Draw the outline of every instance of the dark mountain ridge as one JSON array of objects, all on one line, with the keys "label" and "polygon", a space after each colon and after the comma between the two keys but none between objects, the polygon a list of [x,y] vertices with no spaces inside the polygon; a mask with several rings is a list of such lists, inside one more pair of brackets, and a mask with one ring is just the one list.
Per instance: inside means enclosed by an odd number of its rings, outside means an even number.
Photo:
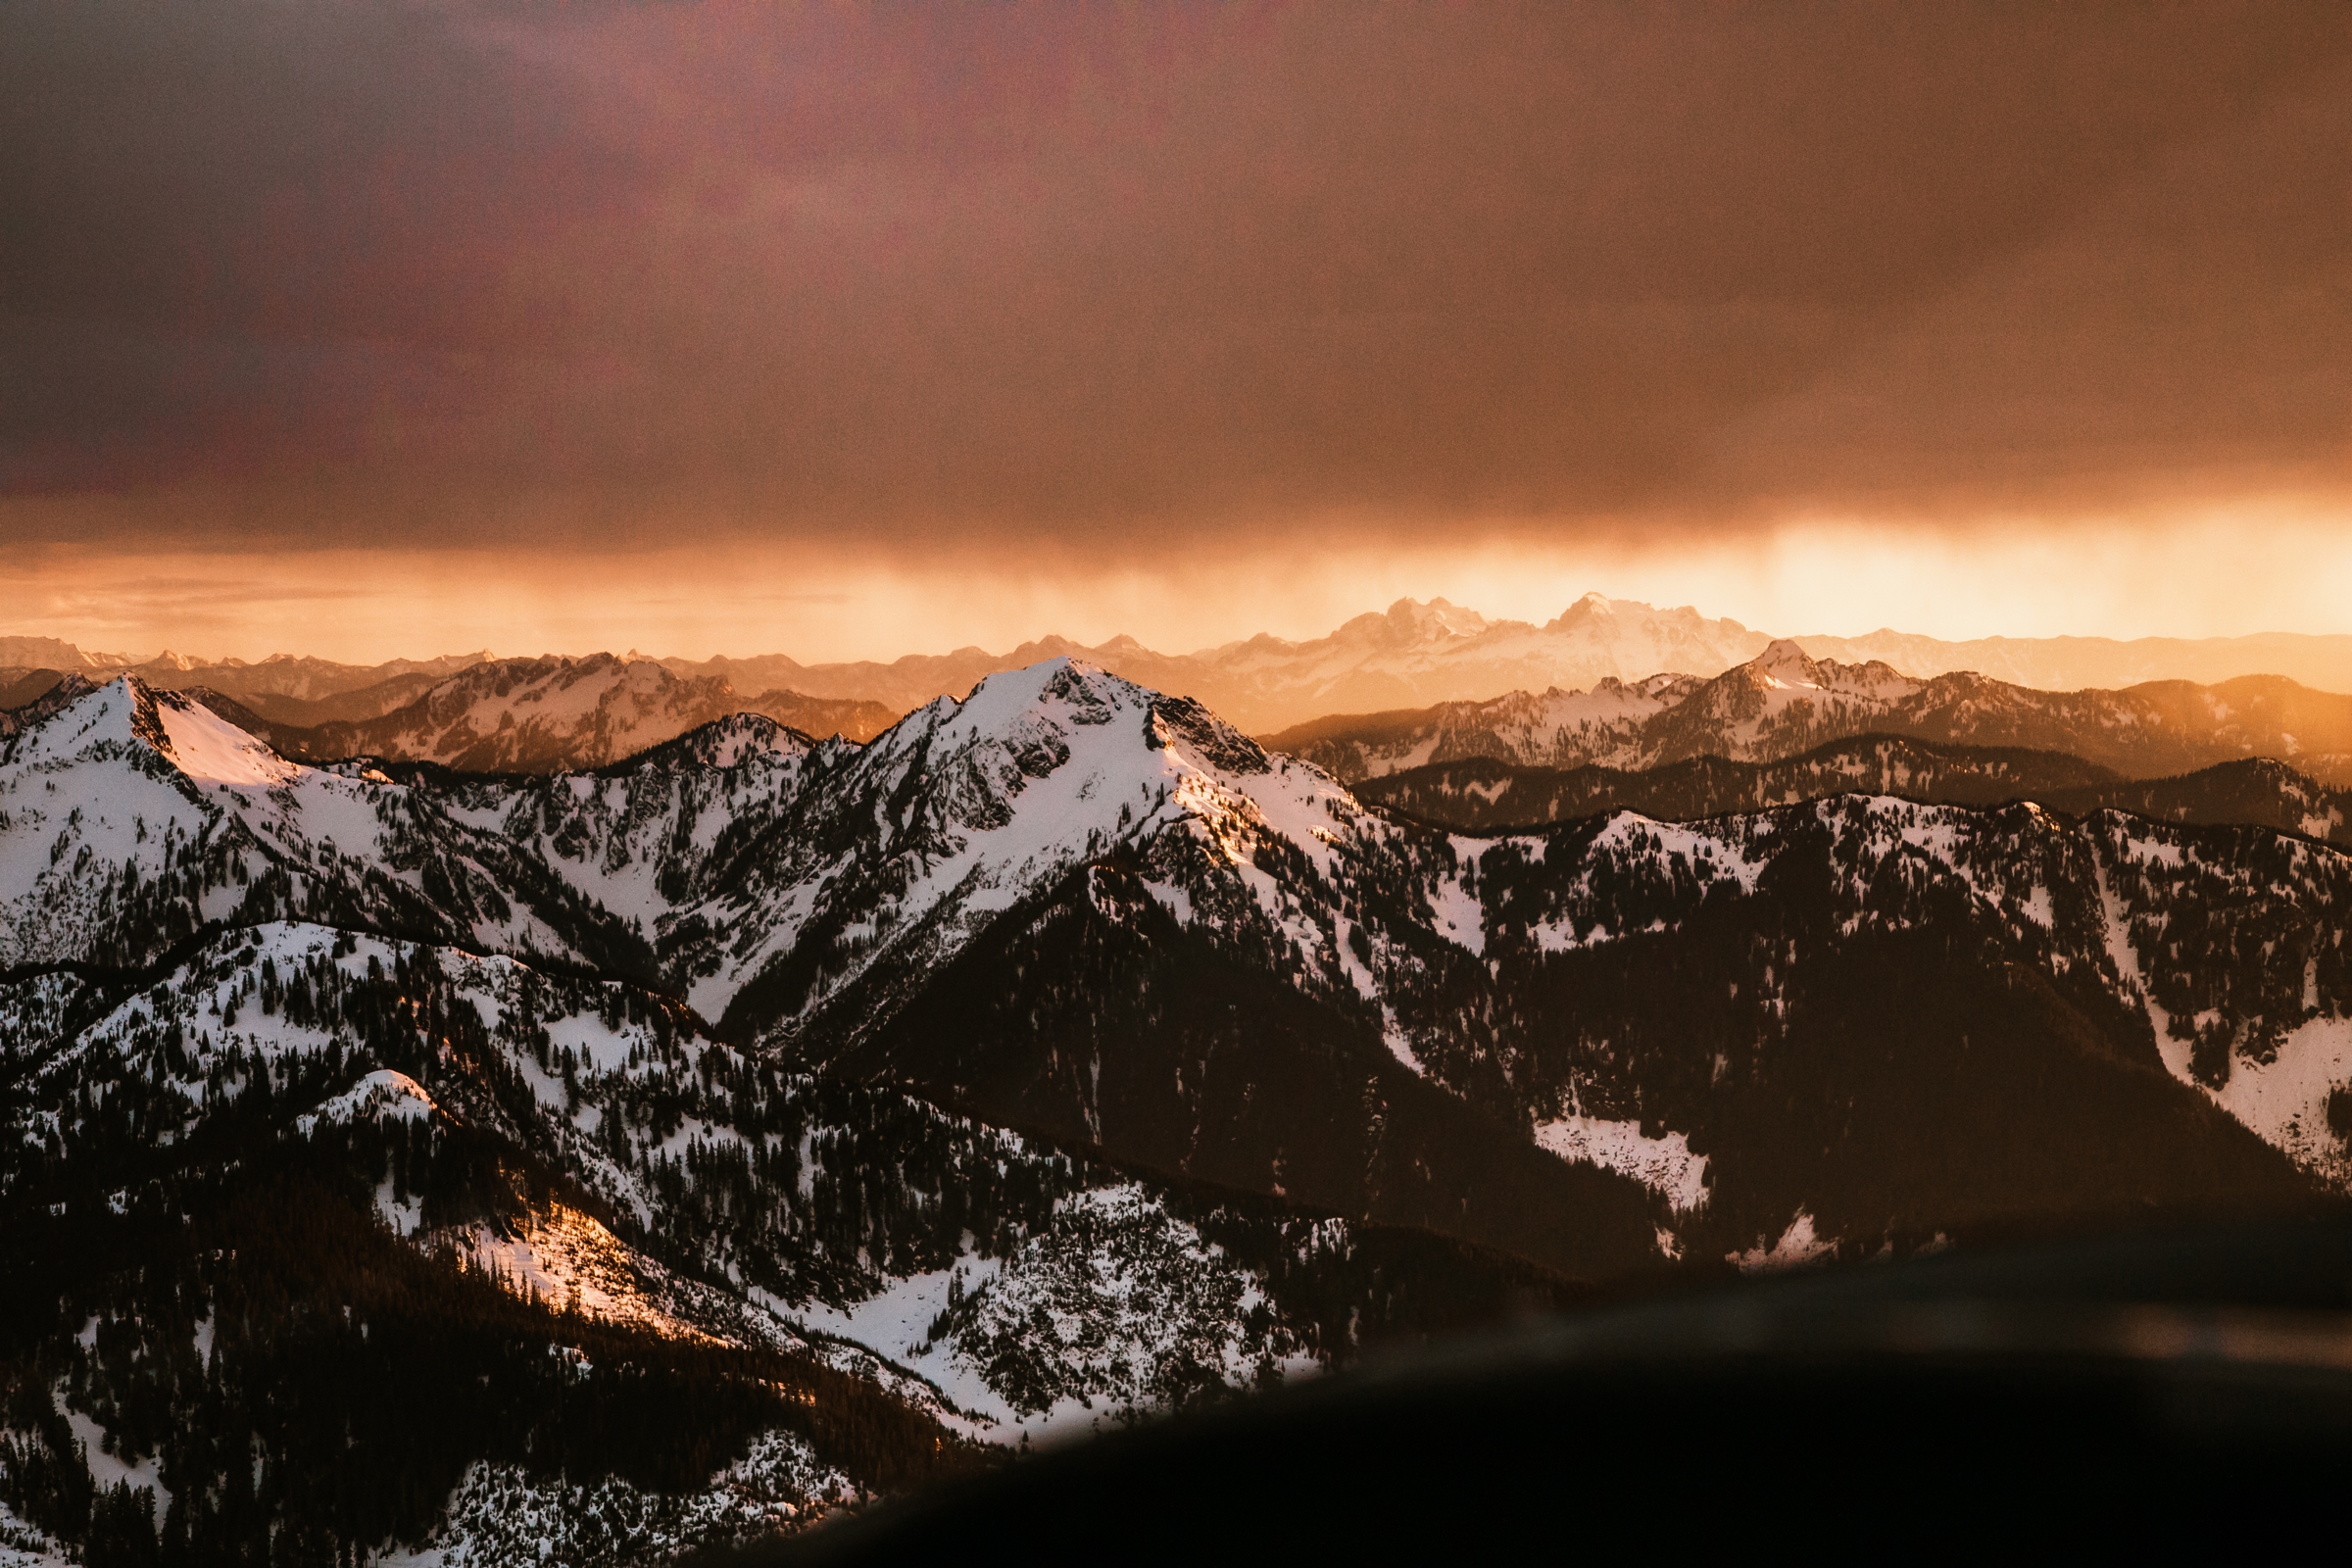
[{"label": "dark mountain ridge", "polygon": [[2128,780],[2075,757],[2030,750],[1943,746],[1898,736],[1865,736],[1826,744],[1798,757],[1768,762],[1740,762],[1705,756],[1640,771],[1591,765],[1567,770],[1523,766],[1485,757],[1431,764],[1366,780],[1355,786],[1360,798],[1435,825],[1470,832],[1504,832],[1624,810],[1665,820],[1696,820],[1846,794],[1883,795],[1921,803],[1994,806],[2029,800],[2055,811],[2081,816],[2106,808],[2180,823],[2260,825],[2352,847],[2352,790],[2332,789],[2272,759],[2230,760],[2172,778]]}]

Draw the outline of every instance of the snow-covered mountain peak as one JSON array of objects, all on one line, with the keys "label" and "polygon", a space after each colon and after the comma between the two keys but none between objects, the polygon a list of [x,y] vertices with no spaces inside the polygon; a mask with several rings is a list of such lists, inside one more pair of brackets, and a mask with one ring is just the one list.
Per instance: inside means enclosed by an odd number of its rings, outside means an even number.
[{"label": "snow-covered mountain peak", "polygon": [[1063,654],[982,679],[960,703],[951,704],[955,725],[972,733],[1003,732],[1031,713],[1081,726],[1102,724],[1121,710],[1147,710],[1153,694],[1128,680],[1109,674],[1099,666]]},{"label": "snow-covered mountain peak", "polygon": [[1066,655],[982,679],[963,700],[938,699],[870,744],[870,766],[885,769],[915,760],[934,778],[960,764],[1013,794],[1069,766],[1124,777],[1124,786],[1172,784],[1171,772],[1198,771],[1226,780],[1268,772],[1270,760],[1256,743],[1190,699],[1167,696]]},{"label": "snow-covered mountain peak", "polygon": [[1423,605],[1405,597],[1393,604],[1385,613],[1392,624],[1409,632],[1419,640],[1441,640],[1446,638],[1474,636],[1488,629],[1492,623],[1479,612],[1454,606],[1440,596]]},{"label": "snow-covered mountain peak", "polygon": [[1906,676],[1881,662],[1846,663],[1812,658],[1795,640],[1776,638],[1757,658],[1728,672],[1720,679],[1741,689],[1764,693],[1772,706],[1829,696],[1882,703],[1896,702],[1919,691],[1923,683]]},{"label": "snow-covered mountain peak", "polygon": [[1332,641],[1358,648],[1368,647],[1385,651],[1408,651],[1479,636],[1495,625],[1478,612],[1455,607],[1441,597],[1423,604],[1408,597],[1397,600],[1383,612],[1369,612],[1352,618],[1335,632]]},{"label": "snow-covered mountain peak", "polygon": [[1791,639],[1775,639],[1748,666],[1766,683],[1773,686],[1792,688],[1824,688],[1828,683],[1822,667]]},{"label": "snow-covered mountain peak", "polygon": [[1615,612],[1613,603],[1607,596],[1595,591],[1587,593],[1575,601],[1550,624],[1554,627],[1565,628],[1584,622],[1614,618]]},{"label": "snow-covered mountain peak", "polygon": [[815,759],[787,808],[794,833],[732,872],[719,865],[706,902],[646,908],[646,930],[733,929],[753,934],[688,987],[694,1006],[749,1034],[794,1030],[877,962],[890,974],[914,973],[953,955],[991,918],[1044,892],[1090,860],[1130,851],[1155,862],[1239,864],[1265,835],[1286,839],[1312,859],[1327,856],[1329,835],[1365,816],[1338,782],[1315,765],[1274,757],[1192,700],[1167,696],[1064,655],[982,680],[963,700],[938,699],[866,745]]},{"label": "snow-covered mountain peak", "polygon": [[28,729],[11,746],[6,760],[28,768],[63,764],[109,753],[120,755],[136,750],[151,753],[198,783],[268,787],[288,782],[302,771],[241,729],[215,715],[192,698],[177,692],[155,690],[135,676],[126,674],[79,696]]},{"label": "snow-covered mountain peak", "polygon": [[755,760],[786,760],[806,757],[831,743],[820,743],[803,732],[759,712],[737,712],[711,721],[646,752],[626,764],[631,770],[671,771],[698,769],[733,769]]},{"label": "snow-covered mountain peak", "polygon": [[1898,702],[1923,690],[1928,683],[1900,672],[1883,662],[1873,661],[1857,663],[1844,663],[1825,660],[1817,662],[1828,688],[1840,694],[1886,702]]},{"label": "snow-covered mountain peak", "polygon": [[1646,697],[1670,706],[1697,690],[1704,682],[1700,677],[1676,672],[1660,672],[1631,684],[1631,689]]},{"label": "snow-covered mountain peak", "polygon": [[133,677],[123,676],[85,692],[27,727],[11,742],[6,760],[30,767],[62,765],[111,742],[117,749],[142,743],[161,754],[163,737],[150,692]]},{"label": "snow-covered mountain peak", "polygon": [[[1155,693],[1064,655],[984,678],[961,700],[943,697],[914,711],[871,743],[863,766],[872,773],[897,775],[910,766],[937,778],[956,766],[1005,791],[1019,793],[1023,778],[1041,778],[1057,770],[1075,755],[1097,763],[1118,751],[1143,751],[1137,739],[1145,730]],[[1116,730],[1117,741],[1102,738],[1105,730]]]}]

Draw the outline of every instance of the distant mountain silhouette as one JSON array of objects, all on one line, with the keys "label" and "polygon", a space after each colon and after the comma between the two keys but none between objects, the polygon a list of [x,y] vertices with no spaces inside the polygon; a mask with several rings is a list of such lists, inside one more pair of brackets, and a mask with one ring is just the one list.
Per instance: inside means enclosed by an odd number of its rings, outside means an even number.
[{"label": "distant mountain silhouette", "polygon": [[[1483,702],[1513,692],[1579,691],[1675,673],[1706,680],[1761,656],[1774,635],[1701,612],[1587,593],[1546,623],[1494,619],[1445,601],[1400,599],[1384,612],[1360,614],[1322,637],[1296,642],[1264,634],[1188,653],[1161,654],[1124,635],[1091,647],[1051,635],[997,655],[975,647],[892,661],[807,663],[783,655],[657,661],[682,680],[721,678],[742,694],[787,691],[825,701],[877,704],[897,716],[941,696],[960,696],[982,678],[1058,657],[1075,657],[1154,689],[1194,697],[1251,733],[1276,731],[1327,715],[1423,708],[1440,702]],[[1968,671],[2007,685],[2058,692],[2132,687],[2154,681],[2221,682],[2267,673],[2326,691],[2352,691],[2352,637],[2275,633],[2223,639],[1990,638],[1955,643],[1884,629],[1860,638],[1807,635],[1788,640],[1807,658],[1858,666],[1879,662],[1920,678]],[[364,666],[280,655],[256,662],[86,654],[53,638],[0,638],[0,685],[35,668],[75,670],[97,681],[129,671],[160,690],[204,687],[221,692],[270,721],[297,727],[363,722],[409,705],[441,679],[493,658],[487,652]]]}]

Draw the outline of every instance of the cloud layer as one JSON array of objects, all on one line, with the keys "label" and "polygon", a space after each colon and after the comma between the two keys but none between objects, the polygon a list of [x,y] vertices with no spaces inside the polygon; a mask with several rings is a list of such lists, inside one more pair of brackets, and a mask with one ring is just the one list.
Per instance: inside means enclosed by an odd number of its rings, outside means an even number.
[{"label": "cloud layer", "polygon": [[1543,616],[1592,587],[1808,630],[2342,630],[2340,549],[2352,485],[2352,14],[2333,4],[2211,7],[770,7],[766,5],[57,5],[0,9],[0,530],[20,621],[113,644],[349,652],[612,644],[834,656],[1127,629],[1179,648],[1270,627],[1299,636],[1405,591]]},{"label": "cloud layer", "polygon": [[2352,476],[2352,25],[2341,7],[908,7],[31,4],[0,11],[0,528],[12,539],[143,548],[607,549],[753,542],[915,563],[944,551],[1027,549],[1101,570],[1147,550],[1171,560],[1292,541],[1688,540],[1700,549],[1823,513],[1969,530],[2293,494],[2334,507]]}]

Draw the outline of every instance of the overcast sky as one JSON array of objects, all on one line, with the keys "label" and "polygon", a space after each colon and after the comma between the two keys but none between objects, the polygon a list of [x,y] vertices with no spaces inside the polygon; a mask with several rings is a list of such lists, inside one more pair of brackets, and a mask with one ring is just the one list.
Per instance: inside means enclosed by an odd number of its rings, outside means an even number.
[{"label": "overcast sky", "polygon": [[1683,604],[1788,631],[2110,632],[2352,628],[2352,7],[1896,5],[1327,7],[58,5],[19,0],[0,21],[0,625],[107,647],[378,658],[476,646],[861,656],[1128,630],[1174,649],[1267,629],[1303,636],[1404,592],[1543,619],[1589,588]]}]

